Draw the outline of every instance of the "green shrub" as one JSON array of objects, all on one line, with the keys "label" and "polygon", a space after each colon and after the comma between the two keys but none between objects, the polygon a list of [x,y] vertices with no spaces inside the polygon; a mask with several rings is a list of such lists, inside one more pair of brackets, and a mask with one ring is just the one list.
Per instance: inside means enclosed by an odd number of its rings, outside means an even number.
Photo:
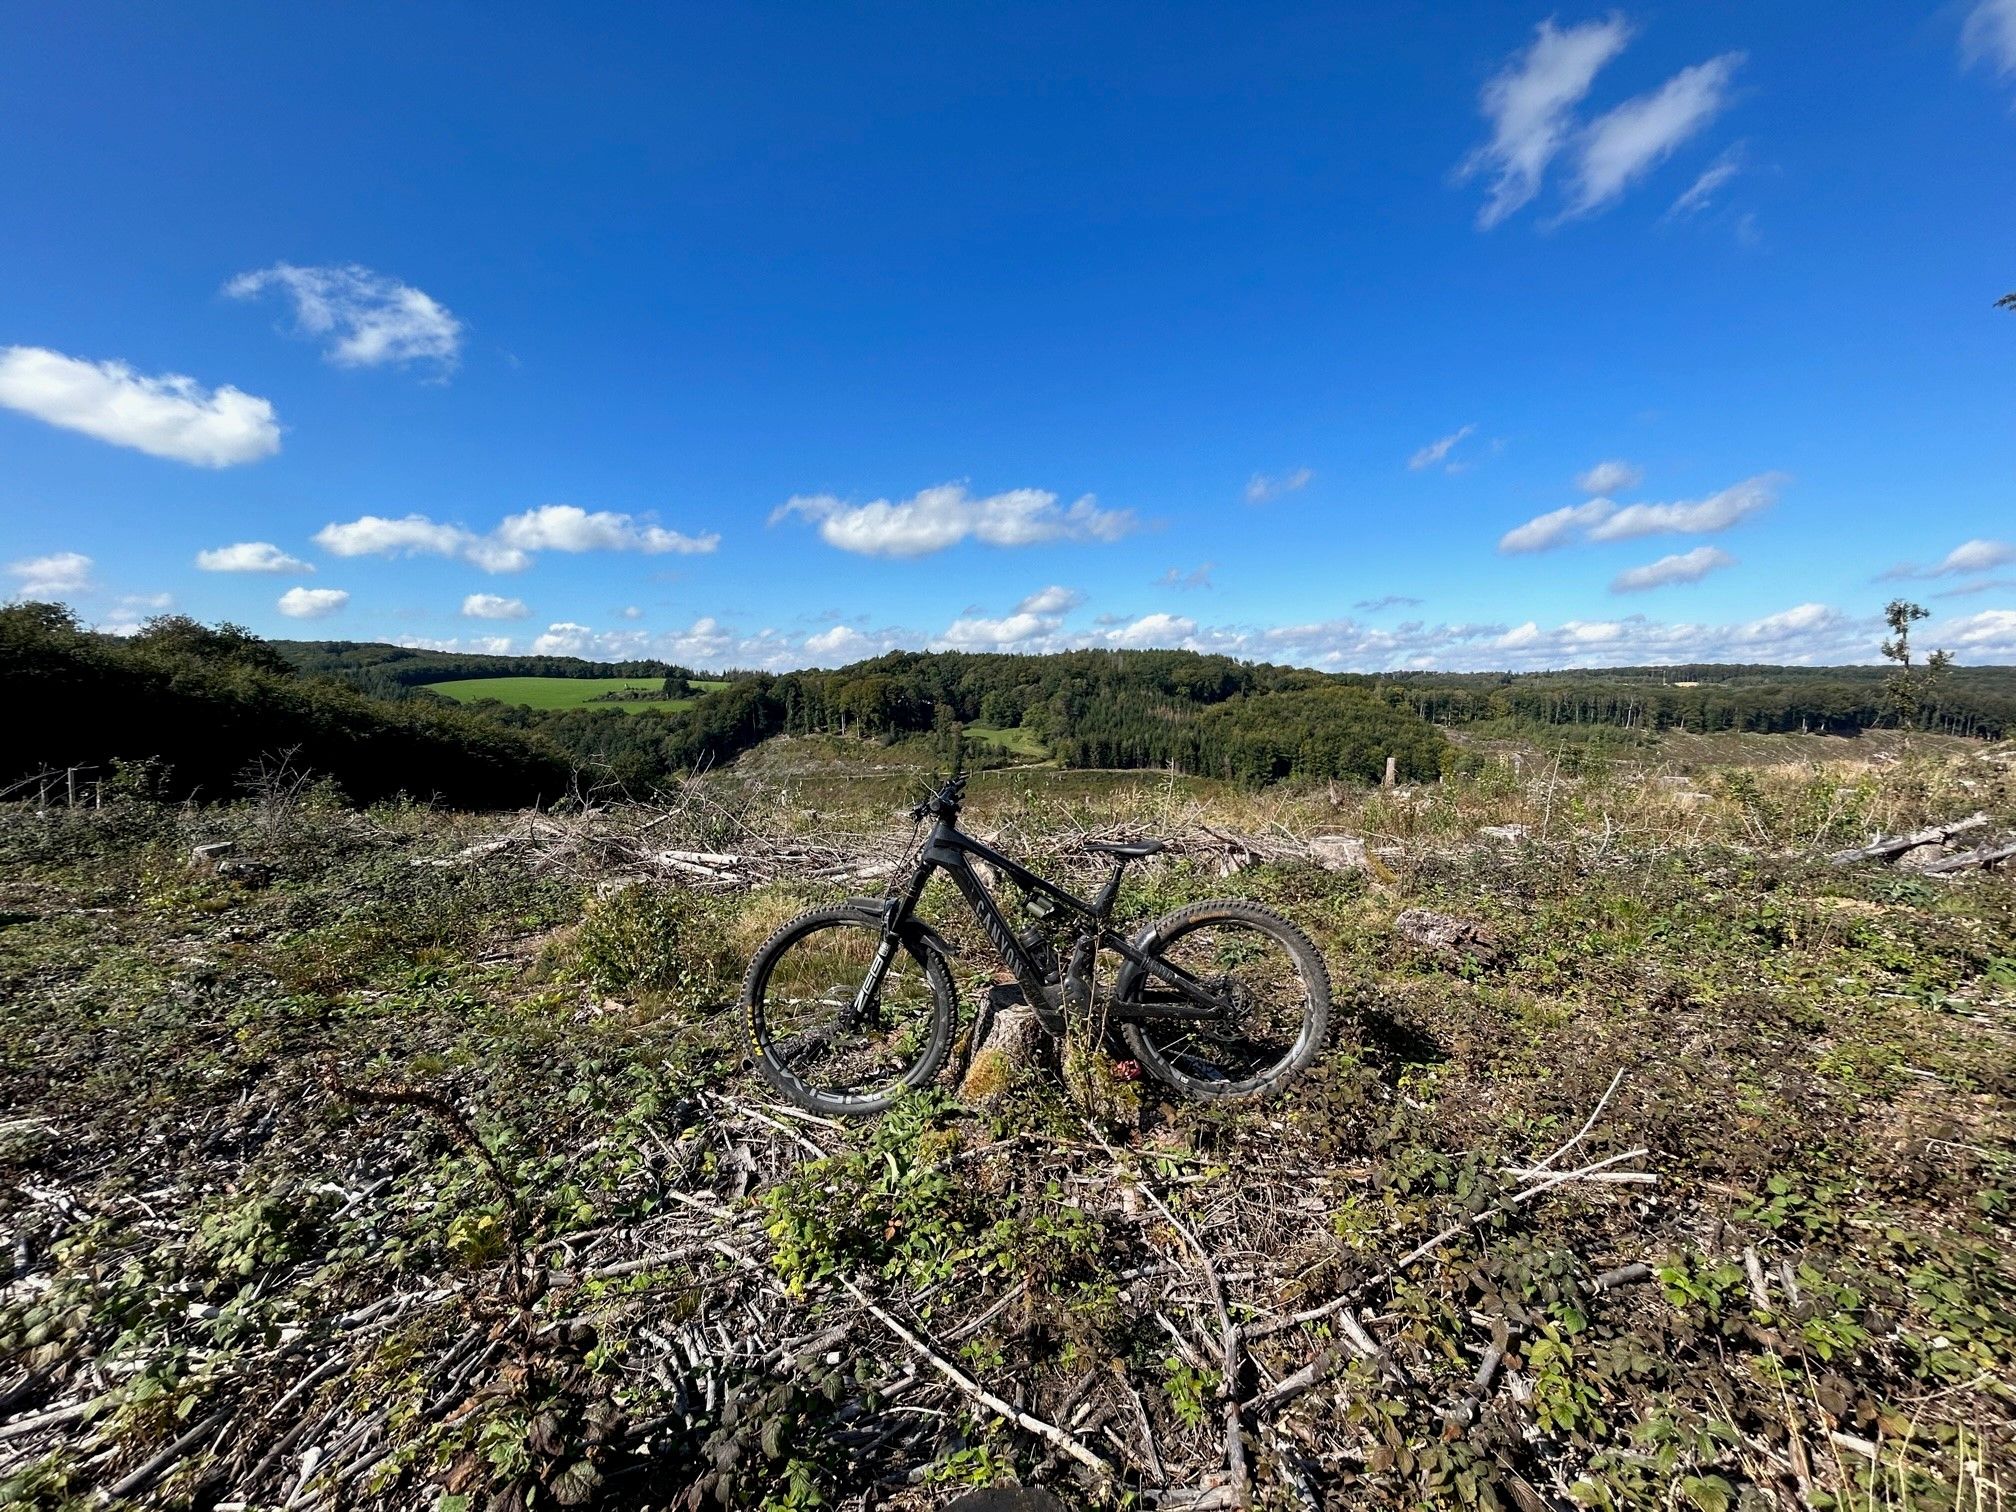
[{"label": "green shrub", "polygon": [[729,936],[734,912],[725,900],[675,888],[636,883],[602,897],[590,906],[573,943],[575,964],[584,979],[604,992],[652,991],[698,1000],[714,995],[733,979],[740,965]]}]

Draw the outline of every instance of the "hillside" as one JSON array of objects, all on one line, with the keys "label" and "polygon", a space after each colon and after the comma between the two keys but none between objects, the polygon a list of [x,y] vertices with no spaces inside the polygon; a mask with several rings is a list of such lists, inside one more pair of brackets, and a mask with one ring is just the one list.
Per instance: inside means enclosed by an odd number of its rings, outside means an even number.
[{"label": "hillside", "polygon": [[439,701],[387,702],[330,681],[300,678],[269,645],[230,626],[209,629],[178,617],[164,617],[130,640],[87,634],[60,605],[0,605],[0,701],[9,715],[0,728],[0,787],[11,790],[51,779],[63,787],[81,777],[88,789],[222,800],[257,785],[329,778],[351,800],[367,802],[401,793],[471,808],[516,806],[558,797],[573,780],[567,759],[536,734],[515,730]]},{"label": "hillside", "polygon": [[[1229,1508],[1226,1403],[1261,1508],[1987,1508],[2016,1465],[2016,1249],[2007,1178],[2015,1167],[2016,895],[2006,874],[1931,875],[1824,853],[1982,809],[1988,835],[2016,833],[2010,751],[1898,735],[1868,764],[1853,742],[1806,736],[1796,761],[1723,769],[1714,752],[1780,736],[1686,736],[1692,774],[1644,761],[1572,778],[1528,747],[1419,789],[1253,789],[1167,774],[1014,770],[975,776],[970,824],[1081,887],[1102,874],[1085,832],[1169,835],[1173,850],[1132,870],[1120,913],[1131,922],[1205,895],[1247,895],[1287,911],[1325,952],[1339,1004],[1327,1050],[1279,1102],[1217,1110],[1165,1103],[1087,1029],[1071,1080],[1040,1068],[988,1109],[934,1088],[882,1121],[841,1126],[777,1105],[747,1067],[742,1017],[724,1009],[757,942],[800,908],[886,881],[911,832],[890,817],[905,789],[758,771],[804,736],[657,806],[477,817],[390,802],[359,813],[273,795],[233,806],[0,804],[0,1171],[14,1200],[14,1281],[0,1300],[0,1502],[12,1506],[583,1507],[944,1507],[961,1488],[1018,1479],[1082,1507]],[[984,943],[941,899],[968,1014],[986,978]],[[1366,867],[1312,865],[1317,835],[1362,838]]]},{"label": "hillside", "polygon": [[1400,781],[1426,781],[1457,770],[1497,737],[1544,743],[1571,767],[1632,749],[1665,732],[1846,735],[1899,726],[1979,739],[2016,731],[2016,668],[1979,667],[1918,676],[1903,694],[1884,668],[1669,667],[1523,674],[1330,674],[1183,651],[1080,650],[1044,655],[897,652],[830,671],[734,672],[713,679],[667,663],[473,655],[350,642],[261,642],[230,625],[208,630],[171,615],[130,640],[84,634],[58,605],[6,610],[26,652],[6,675],[25,718],[0,754],[0,781],[22,781],[49,769],[92,768],[92,781],[154,757],[168,764],[179,792],[228,793],[241,774],[288,752],[356,799],[423,790],[455,804],[506,805],[542,800],[565,788],[646,796],[693,772],[723,767],[777,736],[905,745],[944,766],[961,731],[977,765],[1042,761],[1080,770],[1151,769],[1259,786],[1284,780],[1366,783],[1383,779],[1389,759]]}]

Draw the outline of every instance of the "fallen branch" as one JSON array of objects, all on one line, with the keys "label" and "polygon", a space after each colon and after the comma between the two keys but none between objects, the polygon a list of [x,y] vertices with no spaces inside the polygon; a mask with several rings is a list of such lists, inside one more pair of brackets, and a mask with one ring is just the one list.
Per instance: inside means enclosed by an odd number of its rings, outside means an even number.
[{"label": "fallen branch", "polygon": [[82,1418],[90,1411],[93,1403],[89,1401],[49,1410],[30,1416],[17,1418],[0,1426],[0,1441],[32,1433],[42,1428],[61,1426]]},{"label": "fallen branch", "polygon": [[2016,842],[1995,847],[1984,848],[1937,860],[1926,865],[1920,870],[1923,875],[1943,875],[1970,869],[1992,866],[2016,857]]},{"label": "fallen branch", "polygon": [[1568,1172],[1556,1173],[1541,1183],[1523,1188],[1505,1200],[1460,1223],[1451,1225],[1401,1258],[1386,1271],[1325,1304],[1254,1327],[1249,1331],[1252,1338],[1268,1336],[1302,1324],[1331,1318],[1376,1287],[1395,1278],[1398,1273],[1452,1239],[1564,1184],[1589,1180],[1592,1174],[1628,1160],[1639,1158],[1650,1152],[1642,1146]]},{"label": "fallen branch", "polygon": [[[1171,1224],[1197,1255],[1220,1324],[1221,1400],[1225,1426],[1225,1450],[1236,1506],[1242,1509],[1251,1506],[1251,1478],[1245,1455],[1244,1430],[1238,1394],[1242,1355],[1240,1326],[1232,1319],[1216,1267],[1196,1233],[1176,1215],[1148,1184],[1135,1178],[1125,1178]],[[1124,1177],[1125,1168],[1119,1156],[1088,1118],[1084,1126]]]},{"label": "fallen branch", "polygon": [[1921,845],[1944,843],[1954,835],[1984,826],[1990,821],[1986,812],[1977,812],[1966,818],[1928,827],[1905,835],[1880,839],[1868,845],[1834,853],[1827,858],[1831,865],[1842,865],[1897,855]]},{"label": "fallen branch", "polygon": [[110,1487],[108,1494],[114,1500],[134,1496],[149,1487],[180,1460],[184,1454],[202,1440],[228,1423],[237,1411],[234,1404],[221,1409],[193,1427],[131,1473]]},{"label": "fallen branch", "polygon": [[1643,1262],[1635,1262],[1601,1274],[1595,1279],[1593,1286],[1596,1291],[1603,1292],[1651,1279],[1654,1273],[1650,1265]]},{"label": "fallen branch", "polygon": [[990,1411],[1037,1436],[1090,1469],[1103,1480],[1112,1480],[1114,1473],[1110,1464],[1075,1438],[1055,1426],[1018,1409],[984,1387],[932,1350],[926,1343],[876,1303],[854,1282],[842,1276],[839,1283],[872,1315],[956,1387]]}]

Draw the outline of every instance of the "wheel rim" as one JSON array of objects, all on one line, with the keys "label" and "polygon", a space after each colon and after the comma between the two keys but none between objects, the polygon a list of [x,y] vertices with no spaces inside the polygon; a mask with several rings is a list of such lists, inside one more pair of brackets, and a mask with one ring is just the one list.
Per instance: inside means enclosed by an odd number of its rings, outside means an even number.
[{"label": "wheel rim", "polygon": [[835,922],[821,924],[794,939],[773,958],[761,987],[755,1028],[760,1047],[773,1064],[814,1093],[839,1100],[873,1100],[900,1091],[929,1052],[936,1016],[936,993],[925,964],[906,950],[898,950],[888,966],[878,997],[865,1015],[855,1013],[854,1000],[883,938],[879,924]]},{"label": "wheel rim", "polygon": [[[1230,1089],[1261,1081],[1294,1057],[1307,1030],[1312,996],[1293,951],[1273,933],[1250,921],[1218,918],[1188,924],[1160,941],[1155,954],[1196,979],[1205,989],[1231,1005],[1231,1015],[1210,1021],[1144,1020],[1137,1025],[1140,1036],[1167,1067],[1193,1083]],[[1144,1001],[1180,1001],[1180,994],[1145,976],[1137,990]]]}]

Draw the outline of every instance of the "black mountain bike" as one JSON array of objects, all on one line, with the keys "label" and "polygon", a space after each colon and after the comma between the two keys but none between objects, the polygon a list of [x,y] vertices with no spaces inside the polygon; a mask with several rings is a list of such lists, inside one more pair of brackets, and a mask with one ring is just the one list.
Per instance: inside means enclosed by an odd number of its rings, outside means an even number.
[{"label": "black mountain bike", "polygon": [[[1327,969],[1312,942],[1287,919],[1250,901],[1212,900],[1182,906],[1126,938],[1109,922],[1126,863],[1164,850],[1164,842],[1090,842],[1086,849],[1115,857],[1114,873],[1094,900],[1083,901],[958,828],[966,778],[956,775],[911,812],[913,821],[936,820],[908,882],[888,897],[855,899],[804,913],[781,927],[759,950],[744,979],[743,1002],[759,1070],[776,1090],[805,1108],[828,1114],[873,1114],[887,1109],[903,1091],[932,1081],[951,1047],[957,1006],[950,965],[954,951],[915,911],[935,869],[948,873],[1017,983],[994,991],[1030,1004],[1054,1031],[1068,1008],[1086,1011],[1095,1003],[1095,966],[1103,949],[1123,958],[1109,996],[1096,998],[1142,1067],[1180,1093],[1201,1099],[1259,1096],[1276,1090],[1308,1064],[1322,1044],[1331,1003]],[[971,863],[984,861],[1021,888],[1032,925],[1017,933]],[[1061,966],[1054,938],[1072,930]]]}]

